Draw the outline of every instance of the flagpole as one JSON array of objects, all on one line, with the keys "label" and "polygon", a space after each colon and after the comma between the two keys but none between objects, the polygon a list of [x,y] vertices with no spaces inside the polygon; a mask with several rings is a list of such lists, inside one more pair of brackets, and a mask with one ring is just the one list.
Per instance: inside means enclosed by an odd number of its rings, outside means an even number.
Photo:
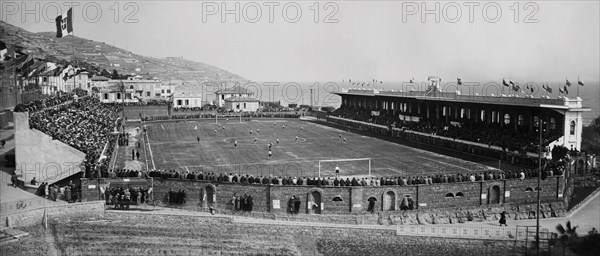
[{"label": "flagpole", "polygon": [[[72,39],[72,59],[73,65],[75,62],[75,41],[74,43],[75,38],[74,29],[72,32],[73,41]],[[74,67],[73,85],[73,91],[76,87],[76,78],[77,72],[75,68]],[[72,23],[74,22],[74,18],[75,17],[70,17]],[[71,2],[71,10],[72,10],[73,6],[72,0]],[[71,14],[71,16],[73,16],[75,15],[72,15],[72,11]]]},{"label": "flagpole", "polygon": [[579,97],[579,90],[580,84],[579,83],[580,79],[578,74],[577,90],[577,97]]}]

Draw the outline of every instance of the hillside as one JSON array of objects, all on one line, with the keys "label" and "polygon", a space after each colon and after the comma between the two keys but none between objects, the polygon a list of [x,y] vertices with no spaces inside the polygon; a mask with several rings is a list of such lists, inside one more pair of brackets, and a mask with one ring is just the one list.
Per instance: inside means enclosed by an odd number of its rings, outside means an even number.
[{"label": "hillside", "polygon": [[164,81],[171,80],[192,80],[200,83],[208,81],[227,82],[248,81],[237,75],[210,65],[184,59],[180,57],[158,58],[139,55],[106,43],[73,36],[68,36],[61,38],[56,38],[55,32],[47,32],[33,33],[7,23],[0,21],[0,40],[8,44],[15,44],[23,47],[31,54],[39,58],[73,60],[73,45],[75,45],[75,60],[81,65],[100,71],[104,69],[111,71],[115,69],[121,74],[134,73],[150,77],[157,77]]}]

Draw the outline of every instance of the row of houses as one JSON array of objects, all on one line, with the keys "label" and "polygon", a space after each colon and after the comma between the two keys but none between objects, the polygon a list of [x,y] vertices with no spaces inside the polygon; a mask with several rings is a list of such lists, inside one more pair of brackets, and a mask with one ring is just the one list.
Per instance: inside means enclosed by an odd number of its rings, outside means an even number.
[{"label": "row of houses", "polygon": [[[76,88],[84,89],[91,93],[96,94],[100,101],[105,103],[120,102],[135,103],[156,100],[172,100],[174,108],[190,108],[199,107],[209,102],[202,102],[202,96],[201,87],[160,81],[157,77],[147,78],[138,75],[122,80],[111,79],[103,76],[91,76],[87,70],[70,65],[66,66],[46,61],[38,60],[28,65],[26,73],[22,74],[21,85],[27,89],[40,89],[43,94],[50,95],[59,92],[70,92]],[[237,85],[232,87],[219,90],[215,92],[215,105],[220,108],[238,112],[257,111],[260,105],[253,92],[241,86]]]}]

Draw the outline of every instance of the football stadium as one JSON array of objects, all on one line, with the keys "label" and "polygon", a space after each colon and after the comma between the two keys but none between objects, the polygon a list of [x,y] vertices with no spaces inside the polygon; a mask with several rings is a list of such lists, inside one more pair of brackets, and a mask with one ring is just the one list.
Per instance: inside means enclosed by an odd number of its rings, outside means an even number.
[{"label": "football stadium", "polygon": [[[16,1],[1,4],[0,37],[0,256],[7,255],[370,255],[600,255],[600,88],[598,70],[598,2],[458,3],[371,1],[257,3],[177,1],[70,3],[67,9],[55,2]],[[464,5],[471,16],[483,7],[483,16],[459,22]],[[260,21],[267,6],[270,20]],[[454,20],[447,13],[455,9],[459,11]],[[493,19],[487,11],[495,9],[497,14]],[[287,11],[297,9],[295,18]],[[89,16],[96,6],[96,18]]]}]

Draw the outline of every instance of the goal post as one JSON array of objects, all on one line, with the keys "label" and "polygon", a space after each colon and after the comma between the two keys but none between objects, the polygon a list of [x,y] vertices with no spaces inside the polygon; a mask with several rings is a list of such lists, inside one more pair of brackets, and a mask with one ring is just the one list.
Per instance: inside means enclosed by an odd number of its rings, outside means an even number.
[{"label": "goal post", "polygon": [[368,175],[371,176],[371,169],[372,159],[370,158],[355,158],[351,159],[337,159],[323,160],[319,160],[318,163],[318,177],[321,177],[321,173],[322,163],[341,162],[363,161],[367,161],[368,163]]},{"label": "goal post", "polygon": [[[232,117],[231,115],[224,115],[220,114],[222,115],[217,114],[216,116],[215,114],[215,124],[218,124],[218,119],[221,118],[221,119],[226,118]],[[240,111],[239,116],[239,123],[242,123],[242,115]],[[232,116],[234,117],[236,116]]]}]

